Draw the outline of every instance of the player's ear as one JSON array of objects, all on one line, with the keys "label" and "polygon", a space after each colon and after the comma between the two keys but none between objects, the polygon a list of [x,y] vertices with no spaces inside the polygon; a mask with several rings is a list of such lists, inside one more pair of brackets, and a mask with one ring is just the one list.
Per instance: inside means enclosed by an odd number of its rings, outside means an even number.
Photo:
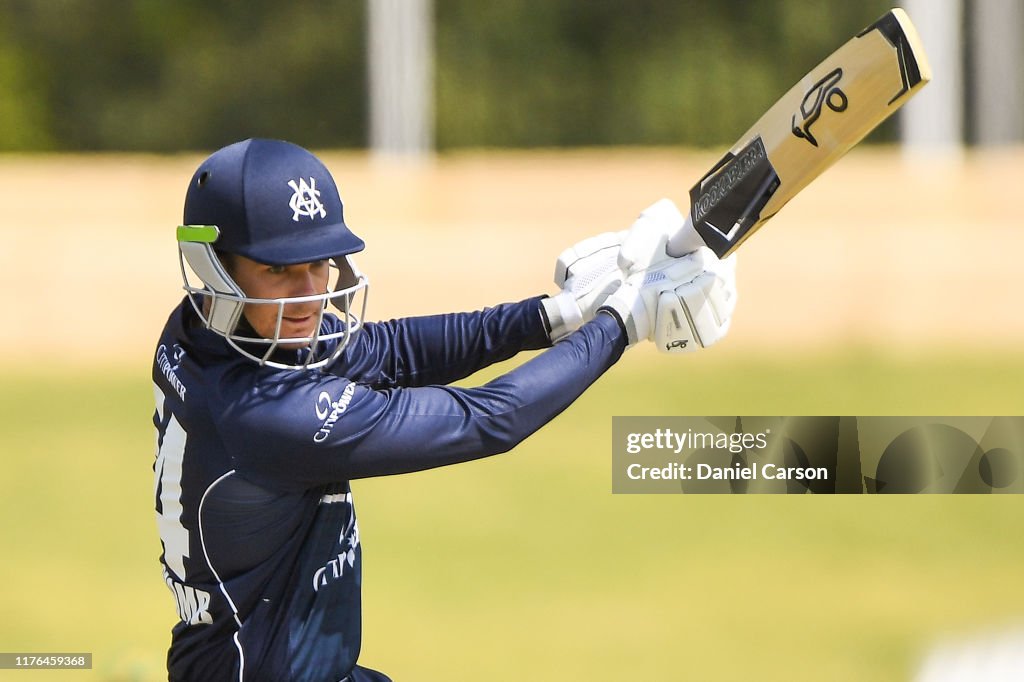
[{"label": "player's ear", "polygon": [[229,252],[215,249],[215,254],[229,275],[233,278],[236,272],[236,260],[233,254]]}]

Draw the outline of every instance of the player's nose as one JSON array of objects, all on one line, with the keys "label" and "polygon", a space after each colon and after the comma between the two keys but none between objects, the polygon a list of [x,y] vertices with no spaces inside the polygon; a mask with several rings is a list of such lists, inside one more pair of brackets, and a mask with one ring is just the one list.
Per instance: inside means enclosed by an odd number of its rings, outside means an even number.
[{"label": "player's nose", "polygon": [[296,269],[291,283],[292,287],[291,296],[304,296],[324,293],[316,276],[309,268],[300,267]]}]

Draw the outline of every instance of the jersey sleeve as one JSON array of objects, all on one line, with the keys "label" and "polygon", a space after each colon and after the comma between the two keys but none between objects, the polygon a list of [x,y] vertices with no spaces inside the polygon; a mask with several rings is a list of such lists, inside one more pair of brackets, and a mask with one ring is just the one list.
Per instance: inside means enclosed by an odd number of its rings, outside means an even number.
[{"label": "jersey sleeve", "polygon": [[627,340],[620,324],[611,316],[602,314],[556,345],[481,387],[465,388],[437,385],[403,388],[376,389],[345,378],[323,374],[287,372],[272,375],[274,379],[255,382],[222,407],[219,429],[238,471],[259,484],[277,489],[301,490],[335,481],[411,472],[476,459],[508,451],[564,410],[621,356]]},{"label": "jersey sleeve", "polygon": [[517,303],[504,304],[476,312],[414,317],[379,323],[367,323],[355,337],[341,360],[327,370],[332,373],[375,388],[412,387],[450,383],[466,377],[480,369],[512,357],[521,351],[541,349],[551,344],[541,315],[540,298],[533,298]]}]

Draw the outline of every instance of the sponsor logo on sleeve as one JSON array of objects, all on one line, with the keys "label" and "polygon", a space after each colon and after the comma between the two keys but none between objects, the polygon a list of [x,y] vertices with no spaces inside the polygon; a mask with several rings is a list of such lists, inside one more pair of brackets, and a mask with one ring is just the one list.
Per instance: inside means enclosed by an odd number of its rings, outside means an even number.
[{"label": "sponsor logo on sleeve", "polygon": [[337,422],[347,410],[352,400],[355,390],[355,383],[348,383],[340,396],[335,402],[328,391],[323,391],[318,395],[315,405],[316,417],[323,422],[313,438],[314,443],[322,443],[328,438]]}]

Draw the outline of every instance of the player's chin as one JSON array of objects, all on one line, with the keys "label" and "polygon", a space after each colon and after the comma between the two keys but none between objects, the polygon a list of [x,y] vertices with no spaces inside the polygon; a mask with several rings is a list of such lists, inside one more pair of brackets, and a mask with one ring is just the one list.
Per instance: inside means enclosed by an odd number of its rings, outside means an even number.
[{"label": "player's chin", "polygon": [[[315,313],[307,316],[286,317],[282,318],[279,338],[284,339],[311,339],[315,334],[319,318]],[[280,347],[288,349],[297,349],[307,347],[310,341],[295,341],[297,342],[282,343]]]},{"label": "player's chin", "polygon": [[278,344],[277,348],[284,350],[299,350],[304,349],[309,347],[309,341],[299,341],[301,342],[287,343],[282,343]]}]

